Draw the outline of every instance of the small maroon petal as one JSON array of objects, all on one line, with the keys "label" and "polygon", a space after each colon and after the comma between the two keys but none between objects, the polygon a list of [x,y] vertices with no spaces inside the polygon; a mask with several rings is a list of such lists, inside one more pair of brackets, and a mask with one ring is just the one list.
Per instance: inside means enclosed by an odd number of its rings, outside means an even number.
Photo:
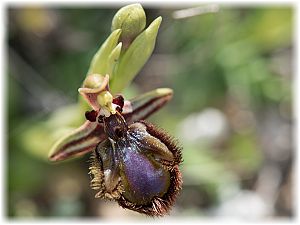
[{"label": "small maroon petal", "polygon": [[116,95],[112,102],[117,105],[121,107],[121,109],[123,109],[124,103],[124,97],[121,95]]},{"label": "small maroon petal", "polygon": [[93,110],[91,111],[89,111],[85,112],[85,115],[86,119],[90,121],[91,122],[95,122],[97,117],[97,113],[98,115],[97,111]]}]

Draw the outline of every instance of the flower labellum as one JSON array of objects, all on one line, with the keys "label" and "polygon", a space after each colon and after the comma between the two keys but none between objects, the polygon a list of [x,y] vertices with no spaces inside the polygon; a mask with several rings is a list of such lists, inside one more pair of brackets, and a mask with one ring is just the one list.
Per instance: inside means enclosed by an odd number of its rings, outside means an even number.
[{"label": "flower labellum", "polygon": [[[182,180],[178,165],[182,162],[181,155],[181,150],[167,133],[157,128],[153,125],[145,121],[141,121],[135,122],[129,125],[119,111],[97,122],[103,123],[104,129],[107,139],[103,140],[96,148],[91,157],[90,173],[92,176],[91,187],[98,191],[96,197],[113,200],[116,200],[120,206],[151,216],[162,216],[169,212],[182,186]],[[122,102],[118,96],[114,102]]]}]

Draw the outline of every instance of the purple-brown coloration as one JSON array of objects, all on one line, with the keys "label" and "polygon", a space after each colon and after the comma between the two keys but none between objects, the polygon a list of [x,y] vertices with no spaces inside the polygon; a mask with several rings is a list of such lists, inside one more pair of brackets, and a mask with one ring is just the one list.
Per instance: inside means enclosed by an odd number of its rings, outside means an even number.
[{"label": "purple-brown coloration", "polygon": [[112,103],[113,103],[121,107],[121,109],[123,109],[124,103],[124,97],[121,95],[116,95],[113,100]]},{"label": "purple-brown coloration", "polygon": [[117,105],[116,110],[120,113],[124,112],[123,111],[124,101],[124,97],[121,95],[116,95],[113,100],[112,103]]},{"label": "purple-brown coloration", "polygon": [[85,112],[85,118],[91,122],[95,122],[97,118],[98,112],[94,111],[96,110],[93,110]]},{"label": "purple-brown coloration", "polygon": [[[92,178],[91,184],[92,189],[97,190],[96,197],[117,201],[122,207],[142,213],[151,216],[162,216],[168,213],[174,204],[182,186],[182,178],[179,169],[179,165],[182,161],[181,154],[181,150],[173,139],[165,132],[157,128],[153,125],[141,120],[146,118],[159,109],[169,101],[174,93],[169,89],[159,89],[149,92],[129,101],[124,99],[122,95],[117,95],[112,99],[112,103],[116,110],[108,115],[102,111],[96,97],[103,91],[109,91],[108,82],[108,75],[103,79],[103,83],[96,88],[91,88],[88,84],[79,90],[93,109],[85,113],[87,121],[79,128],[56,143],[50,156],[51,161],[58,161],[73,157],[82,155],[88,152],[93,151],[91,158],[90,173]],[[89,85],[89,79],[100,79],[98,75],[94,75],[85,80]]]},{"label": "purple-brown coloration", "polygon": [[151,202],[152,199],[157,196],[161,197],[165,192],[168,188],[170,184],[170,175],[168,171],[160,167],[158,163],[151,160],[145,155],[129,149],[124,150],[124,157],[122,161],[123,166],[124,170],[124,178],[123,183],[125,191],[123,195],[132,201],[146,204]]},{"label": "purple-brown coloration", "polygon": [[[167,133],[144,121],[138,122],[128,125],[124,118],[121,114],[117,113],[104,119],[104,129],[109,141],[106,141],[100,144],[93,155],[90,170],[93,178],[91,183],[93,188],[98,190],[97,197],[112,199],[116,200],[123,207],[152,216],[162,216],[168,213],[173,205],[182,185],[182,181],[181,174],[178,167],[182,161],[181,156],[181,150]],[[149,141],[154,143],[148,143]]]}]

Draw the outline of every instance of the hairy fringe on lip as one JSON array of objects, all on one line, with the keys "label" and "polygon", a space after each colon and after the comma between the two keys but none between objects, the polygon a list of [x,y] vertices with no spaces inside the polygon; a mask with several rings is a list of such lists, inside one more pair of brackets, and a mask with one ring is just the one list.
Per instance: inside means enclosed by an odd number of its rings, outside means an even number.
[{"label": "hairy fringe on lip", "polygon": [[90,164],[89,169],[89,173],[91,177],[91,180],[90,185],[93,190],[99,191],[95,194],[95,198],[99,198],[111,200],[115,200],[119,199],[123,190],[120,180],[119,182],[115,189],[111,192],[107,192],[106,189],[104,181],[104,176],[101,158],[100,158],[96,152],[96,150],[94,150],[91,155],[89,162]]}]

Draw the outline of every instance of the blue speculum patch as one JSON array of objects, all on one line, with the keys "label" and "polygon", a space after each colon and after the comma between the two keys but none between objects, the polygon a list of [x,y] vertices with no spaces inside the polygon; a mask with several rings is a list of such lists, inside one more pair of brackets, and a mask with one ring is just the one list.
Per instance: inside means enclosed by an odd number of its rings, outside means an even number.
[{"label": "blue speculum patch", "polygon": [[125,196],[135,202],[141,202],[145,203],[150,202],[153,197],[161,197],[167,192],[169,185],[170,175],[168,171],[166,170],[153,160],[135,149],[131,147],[124,149],[124,155],[123,162],[124,176],[122,176],[122,180],[125,178],[124,182],[125,186],[125,191],[124,196]]}]

